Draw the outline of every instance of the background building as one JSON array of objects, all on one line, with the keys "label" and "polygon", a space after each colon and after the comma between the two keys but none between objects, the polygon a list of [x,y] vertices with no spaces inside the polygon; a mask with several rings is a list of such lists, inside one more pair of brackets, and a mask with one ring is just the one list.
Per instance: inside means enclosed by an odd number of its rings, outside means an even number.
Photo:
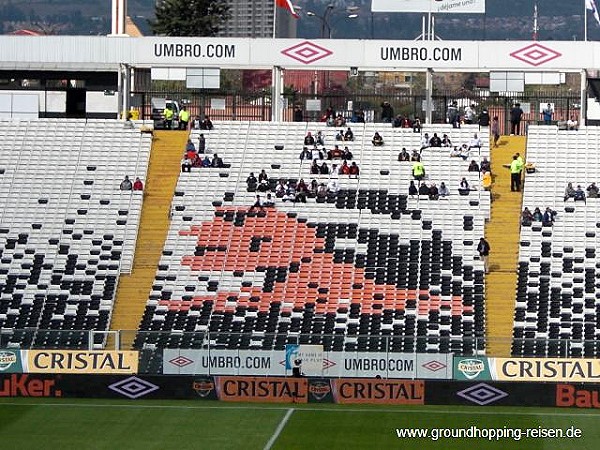
[{"label": "background building", "polygon": [[[218,35],[228,37],[273,37],[274,8],[276,8],[274,0],[226,0],[230,7],[231,18],[227,22],[224,28]],[[281,8],[277,8],[276,25],[277,23],[276,37],[285,38],[290,37],[296,37],[296,24],[297,20],[293,18],[289,12]]]}]

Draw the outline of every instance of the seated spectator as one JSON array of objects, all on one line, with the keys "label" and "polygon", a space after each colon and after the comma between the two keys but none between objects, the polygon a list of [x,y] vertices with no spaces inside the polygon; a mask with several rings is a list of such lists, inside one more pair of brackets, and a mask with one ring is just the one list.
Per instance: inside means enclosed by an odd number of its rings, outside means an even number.
[{"label": "seated spectator", "polygon": [[438,133],[434,133],[434,134],[429,141],[429,146],[432,147],[440,147],[442,146],[442,142],[441,138],[436,134]]},{"label": "seated spectator", "polygon": [[249,209],[249,211],[253,211],[256,208],[260,209],[262,212],[264,209],[260,196],[261,195],[256,195],[256,199],[254,203]]},{"label": "seated spectator", "polygon": [[383,146],[384,144],[383,138],[381,136],[378,132],[375,132],[374,137],[373,135],[372,142],[373,146]]},{"label": "seated spectator", "polygon": [[205,135],[201,133],[199,136],[199,140],[198,153],[204,153],[206,148],[206,140],[204,136]]},{"label": "seated spectator", "polygon": [[413,163],[412,170],[412,174],[415,180],[421,181],[425,176],[425,168],[422,162],[421,161],[417,161]]},{"label": "seated spectator", "polygon": [[200,129],[201,123],[200,116],[196,115],[193,120],[192,123],[192,127],[197,130]]},{"label": "seated spectator", "polygon": [[570,117],[567,121],[567,130],[577,130],[578,128],[578,122],[574,117]]},{"label": "seated spectator", "polygon": [[323,162],[321,166],[320,167],[320,174],[329,174],[329,168],[326,162]]},{"label": "seated spectator", "polygon": [[543,216],[538,206],[534,209],[533,216],[533,220],[536,221],[540,222],[543,220]]},{"label": "seated spectator", "polygon": [[351,160],[353,159],[353,155],[352,153],[347,146],[345,146],[342,157],[345,160]]},{"label": "seated spectator", "polygon": [[452,145],[452,143],[447,134],[443,134],[442,141],[442,147],[451,147]]},{"label": "seated spectator", "polygon": [[258,186],[257,185],[257,190],[260,192],[266,192],[270,190],[270,187],[268,179],[262,179],[261,181],[260,179]]},{"label": "seated spectator", "polygon": [[120,190],[125,191],[131,191],[133,187],[133,186],[128,176],[125,176],[124,180],[120,183]]},{"label": "seated spectator", "polygon": [[418,190],[413,180],[410,180],[409,189],[409,195],[412,196],[418,195]]},{"label": "seated spectator", "polygon": [[143,184],[139,177],[136,177],[136,178],[133,184],[133,190],[136,191],[142,191],[143,189]]},{"label": "seated spectator", "polygon": [[286,187],[283,179],[280,179],[275,189],[275,194],[277,198],[281,198],[285,195],[286,189]]},{"label": "seated spectator", "polygon": [[348,162],[344,161],[340,168],[338,173],[342,175],[349,175],[350,173],[350,168],[347,163]]},{"label": "seated spectator", "polygon": [[525,207],[522,213],[521,218],[521,225],[524,226],[530,226],[534,220],[534,217],[530,210],[526,207]]},{"label": "seated spectator", "polygon": [[258,181],[253,172],[251,172],[246,181],[248,189],[249,188],[256,188]]},{"label": "seated spectator", "polygon": [[484,173],[487,172],[491,172],[491,165],[487,157],[483,157],[483,159],[481,162],[480,167],[480,171]]},{"label": "seated spectator", "polygon": [[264,207],[274,207],[275,205],[274,199],[272,197],[271,193],[268,193],[265,200],[263,204]]},{"label": "seated spectator", "polygon": [[479,166],[475,160],[472,160],[468,168],[468,171],[471,172],[479,172]]},{"label": "seated spectator", "polygon": [[315,140],[317,145],[325,146],[325,137],[322,132],[323,131],[318,131],[317,135]]},{"label": "seated spectator", "polygon": [[313,160],[310,170],[310,173],[313,174],[319,174],[320,172],[320,168],[318,165],[316,160]]},{"label": "seated spectator", "polygon": [[429,147],[430,139],[428,133],[424,133],[421,139],[421,150],[422,150]]},{"label": "seated spectator", "polygon": [[429,188],[429,199],[432,200],[438,200],[439,198],[439,191],[435,183],[432,183],[430,187]]},{"label": "seated spectator", "polygon": [[344,134],[344,140],[347,141],[353,141],[354,139],[354,135],[350,127],[349,126]]},{"label": "seated spectator", "polygon": [[578,185],[574,195],[574,201],[582,201],[586,202],[586,197],[585,193],[581,187],[582,186]]},{"label": "seated spectator", "polygon": [[202,167],[202,161],[201,157],[197,154],[196,153],[192,159],[192,167],[194,167],[198,168]]},{"label": "seated spectator", "polygon": [[450,195],[450,193],[444,182],[441,182],[438,192],[440,197],[446,197]]},{"label": "seated spectator", "polygon": [[421,157],[418,151],[414,149],[411,155],[410,160],[412,162],[417,161],[421,161]]},{"label": "seated spectator", "polygon": [[469,144],[469,149],[474,148],[481,148],[482,144],[482,141],[478,136],[476,132],[473,137],[470,141]]},{"label": "seated spectator", "polygon": [[186,145],[185,150],[186,152],[190,152],[190,151],[195,153],[196,151],[196,149],[194,143],[190,140],[192,139],[188,139]]},{"label": "seated spectator", "polygon": [[315,180],[317,179],[312,179],[310,187],[310,193],[314,195],[316,195],[318,188],[318,182]]},{"label": "seated spectator", "polygon": [[219,157],[218,154],[215,153],[213,156],[213,161],[212,159],[211,167],[216,168],[220,168],[224,167],[224,164],[222,158]]},{"label": "seated spectator", "polygon": [[542,225],[545,226],[553,226],[557,213],[548,207],[547,207],[543,215],[542,220]]},{"label": "seated spectator", "polygon": [[357,166],[356,162],[352,162],[351,166],[350,167],[350,175],[353,176],[358,176],[360,172],[358,165]]},{"label": "seated spectator", "polygon": [[186,152],[186,156],[192,163],[193,164],[195,159],[197,158],[197,155],[195,151],[191,151],[191,150]]},{"label": "seated spectator", "polygon": [[598,198],[600,190],[599,189],[596,185],[595,182],[593,182],[586,188],[588,198]]},{"label": "seated spectator", "polygon": [[341,130],[336,134],[335,139],[337,141],[343,141],[344,139],[344,134],[343,130]]},{"label": "seated spectator", "polygon": [[327,191],[330,193],[337,193],[339,190],[339,186],[337,180],[333,179],[329,181],[327,185]]},{"label": "seated spectator", "polygon": [[213,130],[214,127],[212,122],[209,117],[210,116],[206,116],[204,120],[201,122],[200,127],[201,130]]},{"label": "seated spectator", "polygon": [[482,188],[485,190],[490,190],[492,185],[492,181],[491,172],[488,171],[484,173],[482,177]]},{"label": "seated spectator", "polygon": [[289,182],[285,184],[285,191],[283,196],[282,199],[283,202],[289,201],[291,202],[295,202],[296,200],[296,193],[295,186]]},{"label": "seated spectator", "polygon": [[311,150],[307,147],[303,147],[303,149],[301,153],[299,158],[300,160],[309,159],[313,159],[313,154]]},{"label": "seated spectator", "polygon": [[456,145],[452,150],[450,154],[451,157],[460,157],[464,160],[466,161],[469,156],[469,150],[466,144],[464,144],[460,147],[456,147]]},{"label": "seated spectator", "polygon": [[417,117],[412,125],[413,132],[418,133],[420,133],[422,129],[421,120],[418,118]]},{"label": "seated spectator", "polygon": [[403,119],[401,115],[399,115],[395,117],[392,122],[392,127],[394,128],[398,128],[402,127],[402,123]]},{"label": "seated spectator", "polygon": [[575,196],[575,190],[573,187],[571,182],[570,181],[567,185],[566,189],[565,187],[564,201],[568,200],[570,198],[574,198]]},{"label": "seated spectator", "polygon": [[202,162],[201,166],[204,168],[211,167],[212,165],[212,163],[208,156],[204,156],[206,157],[202,160]]},{"label": "seated spectator", "polygon": [[337,127],[344,126],[346,123],[346,121],[344,117],[340,114],[338,114],[335,118],[334,122],[334,126]]},{"label": "seated spectator", "polygon": [[317,191],[317,198],[325,198],[327,195],[327,189],[324,183],[321,183],[318,188]]},{"label": "seated spectator", "polygon": [[328,160],[335,159],[339,159],[343,157],[343,152],[339,147],[338,145],[335,145],[333,149],[329,151],[327,151],[327,158]]},{"label": "seated spectator", "polygon": [[263,169],[262,169],[258,177],[258,180],[259,182],[266,181],[268,182],[268,176],[265,170]]},{"label": "seated spectator", "polygon": [[463,177],[460,183],[459,188],[459,194],[462,195],[468,195],[470,191],[470,187],[468,181]]},{"label": "seated spectator", "polygon": [[191,160],[185,155],[181,162],[181,171],[184,172],[191,172],[192,164],[192,160]]},{"label": "seated spectator", "polygon": [[399,153],[398,157],[398,161],[402,161],[401,162],[410,160],[410,156],[407,150],[403,147],[401,152]]},{"label": "seated spectator", "polygon": [[311,146],[311,147],[315,145],[315,140],[310,131],[309,131],[305,137],[304,140],[304,145],[307,146]]},{"label": "seated spectator", "polygon": [[419,195],[424,195],[429,196],[430,190],[428,186],[425,182],[422,182],[419,187],[418,192]]},{"label": "seated spectator", "polygon": [[303,179],[300,179],[297,184],[296,187],[296,191],[299,192],[304,192],[304,193],[308,192],[308,187]]}]

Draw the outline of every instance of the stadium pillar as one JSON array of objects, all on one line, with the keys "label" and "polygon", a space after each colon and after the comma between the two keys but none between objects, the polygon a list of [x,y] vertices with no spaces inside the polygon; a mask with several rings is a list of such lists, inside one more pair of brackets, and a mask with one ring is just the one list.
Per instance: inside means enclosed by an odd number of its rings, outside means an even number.
[{"label": "stadium pillar", "polygon": [[278,66],[274,66],[272,73],[272,85],[271,108],[272,115],[271,116],[271,121],[276,122],[281,122],[283,119],[283,69]]},{"label": "stadium pillar", "polygon": [[432,123],[432,103],[433,81],[433,69],[428,68],[426,72],[426,104],[425,113],[426,111],[425,123],[430,124]]},{"label": "stadium pillar", "polygon": [[127,14],[127,0],[112,0],[112,6],[111,13],[112,11],[111,32],[112,35],[121,35],[125,34],[125,25]]},{"label": "stadium pillar", "polygon": [[131,91],[131,67],[127,64],[120,64],[118,74],[118,102],[120,117],[125,120],[127,119],[127,113],[129,110]]},{"label": "stadium pillar", "polygon": [[579,126],[583,126],[586,124],[587,108],[587,70],[582,68],[580,78],[580,109]]}]

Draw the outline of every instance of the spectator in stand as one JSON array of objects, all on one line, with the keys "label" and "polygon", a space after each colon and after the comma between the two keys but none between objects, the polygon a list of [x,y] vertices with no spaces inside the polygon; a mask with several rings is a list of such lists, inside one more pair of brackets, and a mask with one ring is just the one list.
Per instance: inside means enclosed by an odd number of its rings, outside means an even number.
[{"label": "spectator in stand", "polygon": [[493,144],[494,148],[497,148],[500,135],[500,128],[498,116],[494,116],[491,127],[491,133],[493,137]]},{"label": "spectator in stand", "polygon": [[567,129],[570,130],[577,130],[578,128],[578,122],[572,115],[567,121]]},{"label": "spectator in stand", "polygon": [[481,148],[482,144],[482,141],[478,136],[476,132],[473,137],[470,141],[469,144],[469,149],[474,148]]},{"label": "spectator in stand", "polygon": [[492,179],[491,172],[487,171],[483,173],[482,180],[481,179],[482,184],[482,188],[487,191],[491,190],[492,183]]},{"label": "spectator in stand", "polygon": [[214,127],[212,122],[209,117],[210,116],[206,116],[204,120],[201,122],[200,127],[201,130],[213,130]]},{"label": "spectator in stand", "polygon": [[262,178],[264,179],[259,179],[259,183],[257,189],[260,192],[266,192],[270,190],[269,182],[268,179],[266,179]]},{"label": "spectator in stand", "polygon": [[333,149],[332,150],[327,152],[327,158],[328,160],[337,159],[343,158],[344,152],[340,149],[338,145],[335,145]]},{"label": "spectator in stand", "polygon": [[488,127],[490,123],[490,116],[488,111],[484,108],[479,116],[478,121],[480,127]]},{"label": "spectator in stand", "polygon": [[422,195],[429,196],[430,190],[426,182],[421,182],[418,191],[419,196],[420,195]]},{"label": "spectator in stand", "polygon": [[192,139],[188,139],[186,144],[185,151],[188,152],[196,152],[196,149],[194,143],[190,140]]},{"label": "spectator in stand", "polygon": [[450,195],[450,193],[444,182],[441,182],[438,192],[440,197],[446,197]]},{"label": "spectator in stand", "polygon": [[491,165],[487,157],[483,157],[483,160],[481,161],[480,168],[481,172],[491,172]]},{"label": "spectator in stand", "polygon": [[288,181],[285,186],[285,192],[282,201],[287,202],[285,201],[295,202],[296,200],[296,192],[295,185],[294,185]]},{"label": "spectator in stand", "polygon": [[205,168],[212,167],[212,161],[208,158],[210,157],[206,156],[205,157],[202,162],[202,167]]},{"label": "spectator in stand", "polygon": [[259,174],[258,179],[259,182],[266,181],[268,182],[269,178],[265,170],[263,168]]},{"label": "spectator in stand", "polygon": [[385,101],[381,104],[382,112],[381,114],[382,122],[387,123],[393,122],[392,121],[394,116],[394,112],[393,108],[389,102]]},{"label": "spectator in stand", "polygon": [[353,141],[354,139],[354,135],[350,127],[349,126],[344,134],[344,141]]},{"label": "spectator in stand", "polygon": [[552,121],[553,112],[553,108],[551,104],[549,102],[543,110],[542,109],[542,114],[543,120],[545,125],[551,125]]},{"label": "spectator in stand", "polygon": [[303,112],[300,106],[297,105],[294,110],[293,118],[294,122],[303,122]]},{"label": "spectator in stand", "polygon": [[413,132],[417,133],[421,133],[422,127],[421,122],[419,118],[416,118],[413,124],[412,125]]},{"label": "spectator in stand", "polygon": [[574,195],[574,201],[583,201],[585,204],[586,200],[586,196],[585,193],[580,185],[578,185]]},{"label": "spectator in stand", "polygon": [[204,154],[206,147],[206,140],[204,136],[205,135],[201,133],[199,136],[199,140],[198,153]]},{"label": "spectator in stand", "polygon": [[272,197],[271,193],[268,193],[266,197],[266,199],[263,204],[264,207],[274,207],[275,205],[275,203]]},{"label": "spectator in stand", "polygon": [[200,129],[201,123],[200,117],[196,115],[193,120],[192,123],[192,127],[197,130]]},{"label": "spectator in stand", "polygon": [[250,172],[250,175],[248,176],[246,181],[248,190],[251,191],[256,190],[256,189],[258,182],[253,172]]},{"label": "spectator in stand", "polygon": [[315,139],[316,144],[319,145],[324,146],[325,144],[325,137],[322,132],[323,131],[318,131],[317,135]]},{"label": "spectator in stand", "polygon": [[524,113],[521,107],[520,103],[516,103],[510,111],[511,135],[520,134],[520,124],[523,113]]},{"label": "spectator in stand", "polygon": [[133,187],[133,186],[128,176],[125,176],[124,180],[120,183],[120,190],[125,191],[131,191]]},{"label": "spectator in stand", "polygon": [[313,160],[310,170],[310,173],[313,174],[319,174],[320,172],[320,168],[318,165],[316,160]]},{"label": "spectator in stand", "polygon": [[459,190],[459,195],[468,195],[470,191],[470,186],[467,180],[463,177],[460,183],[458,191]]},{"label": "spectator in stand", "polygon": [[323,162],[321,166],[320,167],[320,174],[329,174],[329,168],[326,162]]},{"label": "spectator in stand", "polygon": [[534,209],[533,216],[533,220],[536,221],[540,222],[543,221],[543,216],[539,207],[537,207]]},{"label": "spectator in stand", "polygon": [[346,160],[351,160],[353,159],[353,155],[351,151],[349,150],[348,146],[345,146],[344,149],[342,156],[343,159]]},{"label": "spectator in stand", "polygon": [[304,140],[304,145],[307,146],[311,146],[311,147],[315,145],[315,140],[310,131],[309,131],[305,137]]},{"label": "spectator in stand", "polygon": [[303,147],[303,149],[299,157],[300,160],[309,159],[307,160],[312,160],[313,158],[313,154],[311,150],[307,147]]},{"label": "spectator in stand", "polygon": [[574,198],[575,196],[575,190],[573,187],[571,182],[568,182],[568,183],[565,189],[564,200],[565,201],[569,199],[570,198]]},{"label": "spectator in stand", "polygon": [[438,133],[434,133],[434,134],[429,141],[429,146],[432,147],[440,147],[442,146],[442,142],[441,138],[436,134]]},{"label": "spectator in stand", "polygon": [[464,160],[466,161],[468,159],[469,155],[469,150],[467,146],[467,144],[464,144],[460,147],[456,147],[456,146],[451,150],[450,155],[452,157],[460,157]]},{"label": "spectator in stand", "polygon": [[418,190],[413,180],[410,180],[409,189],[409,195],[412,196],[418,195]]},{"label": "spectator in stand", "polygon": [[360,172],[360,170],[356,162],[352,162],[352,163],[350,166],[350,176],[353,176],[358,177]]},{"label": "spectator in stand", "polygon": [[401,152],[398,155],[398,161],[402,161],[401,162],[410,160],[410,156],[408,152],[405,147],[403,147]]},{"label": "spectator in stand", "polygon": [[410,160],[412,162],[417,161],[421,161],[421,157],[418,151],[414,149],[411,155]]},{"label": "spectator in stand", "polygon": [[336,134],[335,139],[337,141],[343,141],[344,139],[344,134],[343,130],[341,130]]},{"label": "spectator in stand", "polygon": [[467,124],[473,124],[475,120],[476,114],[475,108],[475,104],[471,104],[471,105],[466,107],[464,113],[464,123]]},{"label": "spectator in stand", "polygon": [[476,161],[477,160],[472,160],[468,168],[468,171],[471,172],[479,172],[480,170],[479,166]]},{"label": "spectator in stand", "polygon": [[595,182],[592,182],[586,189],[588,198],[598,198],[599,194],[600,191]]},{"label": "spectator in stand", "polygon": [[143,189],[143,184],[139,177],[136,177],[136,178],[133,184],[133,190],[136,191],[142,191]]},{"label": "spectator in stand", "polygon": [[430,143],[430,138],[427,132],[425,132],[422,137],[421,140],[421,151],[426,148],[429,147]]},{"label": "spectator in stand", "polygon": [[350,173],[350,168],[345,160],[343,163],[340,168],[338,173],[342,175],[349,175]]},{"label": "spectator in stand", "polygon": [[460,116],[458,108],[458,105],[456,101],[454,101],[448,106],[447,111],[447,122],[451,124],[453,128],[460,128]]},{"label": "spectator in stand", "polygon": [[432,200],[438,200],[439,198],[439,191],[435,183],[432,183],[430,187],[429,188],[429,199]]},{"label": "spectator in stand", "polygon": [[425,168],[422,162],[420,161],[416,161],[413,163],[412,170],[412,174],[415,180],[421,181],[425,176]]},{"label": "spectator in stand", "polygon": [[381,135],[377,132],[376,131],[372,139],[372,144],[377,147],[379,146],[383,146],[384,144],[383,137],[382,139]]},{"label": "spectator in stand", "polygon": [[346,123],[346,121],[344,117],[340,114],[338,114],[335,119],[334,122],[334,126],[336,127],[340,127],[345,125]]},{"label": "spectator in stand", "polygon": [[317,191],[317,198],[321,198],[322,199],[326,197],[327,195],[327,189],[324,183],[321,183],[318,188]]},{"label": "spectator in stand", "polygon": [[211,167],[216,168],[220,168],[224,167],[224,164],[222,158],[219,157],[217,153],[213,154],[213,159],[211,165]]},{"label": "spectator in stand", "polygon": [[189,123],[190,119],[190,114],[186,107],[184,106],[183,106],[180,112],[178,117],[179,125],[179,129],[182,130],[187,130],[188,128]]},{"label": "spectator in stand", "polygon": [[286,189],[286,187],[283,179],[280,179],[275,189],[275,194],[277,198],[281,198],[285,195]]},{"label": "spectator in stand", "polygon": [[339,190],[339,186],[337,180],[333,179],[329,181],[327,185],[327,191],[334,194],[338,192]]},{"label": "spectator in stand", "polygon": [[534,220],[534,217],[528,207],[525,207],[522,213],[521,218],[521,225],[524,226],[530,226]]},{"label": "spectator in stand", "polygon": [[191,172],[192,165],[192,161],[185,155],[181,162],[181,171],[184,172]]},{"label": "spectator in stand", "polygon": [[548,207],[547,207],[543,215],[542,220],[542,225],[545,226],[553,226],[557,213]]},{"label": "spectator in stand", "polygon": [[452,143],[450,139],[447,134],[443,134],[441,145],[443,147],[451,147],[452,145]]},{"label": "spectator in stand", "polygon": [[318,188],[318,182],[313,178],[311,182],[310,188],[310,192],[312,195],[316,195]]},{"label": "spectator in stand", "polygon": [[398,128],[402,127],[403,119],[401,115],[397,115],[392,122],[392,127],[394,128]]},{"label": "spectator in stand", "polygon": [[254,204],[249,208],[249,212],[253,211],[256,208],[261,209],[259,210],[264,211],[264,208],[261,200],[260,195],[256,195],[256,199]]}]

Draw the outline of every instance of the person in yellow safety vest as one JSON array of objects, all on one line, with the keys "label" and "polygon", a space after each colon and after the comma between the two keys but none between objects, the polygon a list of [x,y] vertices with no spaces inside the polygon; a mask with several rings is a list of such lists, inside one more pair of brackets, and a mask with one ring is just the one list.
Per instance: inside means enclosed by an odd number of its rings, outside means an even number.
[{"label": "person in yellow safety vest", "polygon": [[513,160],[510,165],[511,181],[511,191],[520,191],[521,183],[521,177],[522,165],[519,161],[517,155],[513,155]]},{"label": "person in yellow safety vest", "polygon": [[172,129],[172,126],[174,114],[173,110],[169,107],[166,107],[163,111],[164,125],[165,129]]},{"label": "person in yellow safety vest", "polygon": [[182,109],[179,114],[179,129],[182,130],[187,130],[190,118],[190,114],[189,111],[187,111],[186,107],[182,107]]},{"label": "person in yellow safety vest", "polygon": [[412,173],[414,178],[419,181],[423,179],[425,175],[425,169],[423,163],[420,161],[415,161],[413,164],[412,169]]}]

